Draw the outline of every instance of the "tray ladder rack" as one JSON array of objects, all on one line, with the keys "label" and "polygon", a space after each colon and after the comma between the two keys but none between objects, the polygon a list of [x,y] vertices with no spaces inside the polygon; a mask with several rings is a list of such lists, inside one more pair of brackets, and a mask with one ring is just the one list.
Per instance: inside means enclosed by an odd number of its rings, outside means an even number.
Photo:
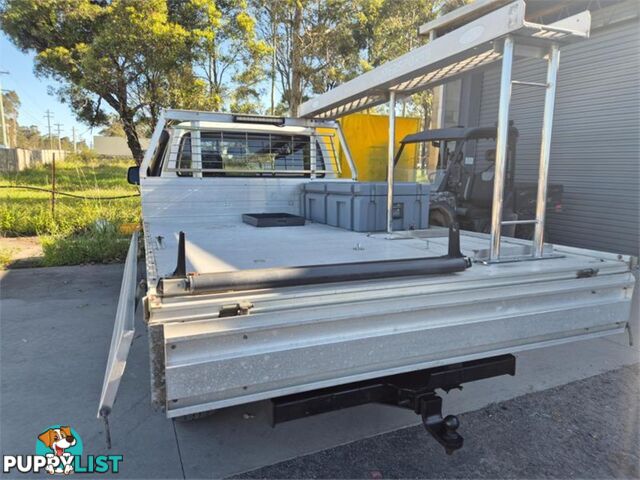
[{"label": "tray ladder rack", "polygon": [[[548,176],[554,105],[561,46],[570,43],[588,38],[590,31],[590,12],[585,11],[548,25],[525,21],[526,3],[522,0],[516,0],[509,3],[504,0],[481,0],[433,21],[438,29],[445,30],[448,25],[454,28],[438,38],[425,26],[421,27],[420,34],[431,33],[430,42],[378,67],[302,104],[299,110],[300,117],[332,119],[386,103],[389,107],[387,231],[392,234],[391,217],[393,193],[393,160],[395,153],[395,107],[397,99],[450,81],[478,68],[502,60],[496,146],[496,159],[490,245],[486,258],[476,258],[489,263],[546,258],[553,255],[545,252],[544,237]],[[513,86],[546,89],[541,144],[536,212],[536,219],[502,221],[510,101]],[[535,232],[532,246],[523,254],[501,255],[501,237],[502,225],[535,223]],[[545,83],[540,83],[512,80],[513,60],[517,57],[530,57],[547,59],[547,78]]]}]

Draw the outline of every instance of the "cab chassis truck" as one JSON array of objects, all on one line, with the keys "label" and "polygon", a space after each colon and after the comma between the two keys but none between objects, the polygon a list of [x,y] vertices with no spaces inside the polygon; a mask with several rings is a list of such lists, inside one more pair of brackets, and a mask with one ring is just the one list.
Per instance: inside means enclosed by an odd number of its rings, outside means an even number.
[{"label": "cab chassis truck", "polygon": [[[469,5],[429,23],[431,42],[302,104],[298,119],[170,110],[162,114],[140,167],[130,170],[131,180],[141,186],[146,276],[142,306],[149,339],[152,401],[172,419],[242,404],[270,399],[274,424],[371,401],[411,409],[421,416],[426,428],[449,453],[463,446],[456,416],[442,416],[442,401],[436,389],[449,390],[471,381],[515,373],[515,352],[628,331],[634,282],[632,257],[544,243],[546,193],[555,93],[561,45],[589,38],[590,14],[583,12],[549,25],[527,22],[525,1],[488,0]],[[395,100],[500,60],[502,67],[496,144],[495,175],[490,234],[460,231],[455,223],[446,228],[395,229],[394,167]],[[385,103],[389,104],[389,143],[386,197],[386,230],[363,233],[316,222],[287,226],[304,216],[301,189],[331,180],[353,188],[359,181],[337,117]],[[503,238],[503,202],[511,88],[544,88],[545,93],[536,215],[533,240]],[[138,235],[134,233],[126,262],[98,416],[108,421],[134,332]],[[510,78],[514,57],[534,57],[547,64],[547,83],[535,84]],[[351,169],[351,178],[337,179],[341,165],[324,140],[327,134],[338,141]]]}]

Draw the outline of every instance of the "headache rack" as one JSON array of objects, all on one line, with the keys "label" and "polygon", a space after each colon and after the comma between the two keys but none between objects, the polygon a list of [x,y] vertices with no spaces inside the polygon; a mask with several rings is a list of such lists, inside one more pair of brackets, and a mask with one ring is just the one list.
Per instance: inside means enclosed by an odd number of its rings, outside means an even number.
[{"label": "headache rack", "polygon": [[[146,153],[140,173],[141,179],[150,176],[160,176],[166,173],[183,177],[307,177],[312,179],[340,175],[344,173],[335,148],[339,145],[352,180],[357,180],[357,171],[339,124],[329,120],[300,119],[281,117],[265,117],[214,112],[170,109],[161,112],[150,142],[151,147]],[[162,137],[166,136],[166,148],[162,147]]]},{"label": "headache rack", "polygon": [[[398,97],[405,96],[448,82],[472,70],[502,60],[496,146],[495,176],[491,224],[491,245],[486,257],[476,257],[477,260],[489,262],[540,259],[553,256],[544,246],[544,231],[551,136],[557,77],[561,45],[588,38],[590,31],[590,13],[585,11],[548,25],[525,21],[526,5],[524,1],[489,0],[477,2],[450,13],[421,28],[420,34],[430,34],[431,42],[302,104],[299,113],[303,118],[332,119],[385,103],[389,104],[389,131],[387,183],[387,231],[392,233],[392,218],[395,141],[395,105]],[[532,246],[526,252],[508,256],[501,256],[501,226],[515,222],[502,220],[509,122],[509,110],[512,86],[546,89],[542,131],[536,213],[536,219],[515,221],[535,224],[535,232]],[[529,57],[547,59],[547,78],[545,83],[518,81],[511,78],[514,57]],[[441,37],[436,38],[436,32],[454,28]]]}]

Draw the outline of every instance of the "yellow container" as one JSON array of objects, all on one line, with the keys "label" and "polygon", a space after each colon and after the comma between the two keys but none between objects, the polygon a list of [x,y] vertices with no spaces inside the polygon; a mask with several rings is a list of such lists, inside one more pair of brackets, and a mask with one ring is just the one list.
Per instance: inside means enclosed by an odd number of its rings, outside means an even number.
[{"label": "yellow container", "polygon": [[[387,165],[388,133],[389,124],[387,115],[376,115],[357,113],[343,117],[339,120],[354,162],[358,170],[358,179],[362,181],[386,181]],[[395,169],[395,180],[400,181],[415,181],[415,176],[417,159],[416,145],[407,145]],[[420,118],[396,117],[395,137],[396,151],[399,147],[401,138],[420,130]],[[338,146],[338,155],[342,171],[341,178],[351,178],[351,173],[343,152]]]}]

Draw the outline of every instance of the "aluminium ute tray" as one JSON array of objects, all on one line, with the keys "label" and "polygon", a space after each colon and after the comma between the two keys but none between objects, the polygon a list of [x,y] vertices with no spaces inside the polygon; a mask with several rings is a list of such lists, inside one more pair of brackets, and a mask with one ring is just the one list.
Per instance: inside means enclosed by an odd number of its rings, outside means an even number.
[{"label": "aluminium ute tray", "polygon": [[257,227],[280,227],[301,226],[305,226],[305,218],[287,213],[251,213],[247,214],[242,214],[242,219],[244,223]]}]

